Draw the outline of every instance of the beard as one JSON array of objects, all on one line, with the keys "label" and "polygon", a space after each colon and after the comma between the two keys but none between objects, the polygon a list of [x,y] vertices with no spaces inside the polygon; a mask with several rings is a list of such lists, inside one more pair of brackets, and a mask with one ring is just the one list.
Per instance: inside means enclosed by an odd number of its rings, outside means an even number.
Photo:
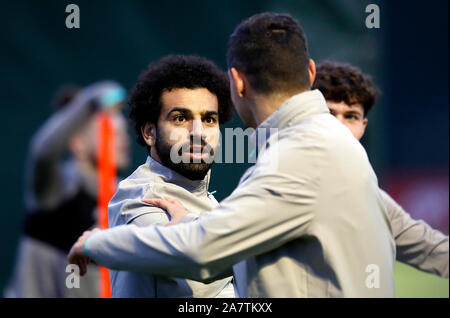
[{"label": "beard", "polygon": [[[191,180],[203,180],[206,175],[212,166],[213,162],[209,163],[202,160],[198,163],[192,162],[183,162],[184,160],[178,163],[174,163],[171,158],[171,150],[173,146],[165,141],[164,137],[158,133],[158,130],[156,130],[156,134],[155,147],[162,164],[168,168],[187,178]],[[182,145],[178,151],[178,153],[181,157],[183,149],[189,149],[190,145],[202,145],[202,150],[206,147],[208,147],[209,153],[212,157],[214,155],[214,151],[211,146],[205,143],[204,140],[199,141],[195,140],[195,143],[192,137],[190,141]]]}]

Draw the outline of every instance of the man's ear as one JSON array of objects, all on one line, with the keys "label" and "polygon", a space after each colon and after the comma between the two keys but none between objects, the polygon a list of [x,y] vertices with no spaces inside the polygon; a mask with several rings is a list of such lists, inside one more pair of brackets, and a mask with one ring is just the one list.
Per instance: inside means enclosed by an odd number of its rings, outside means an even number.
[{"label": "man's ear", "polygon": [[316,67],[315,63],[313,59],[310,59],[309,62],[309,71],[310,83],[310,87],[312,87],[316,76]]},{"label": "man's ear", "polygon": [[236,68],[231,68],[231,77],[238,96],[242,98],[245,95],[247,82],[246,79],[245,75],[241,72],[235,69]]},{"label": "man's ear", "polygon": [[362,131],[363,135],[364,135],[366,127],[367,127],[368,122],[368,118],[364,118],[363,123],[363,129]]},{"label": "man's ear", "polygon": [[366,129],[368,122],[368,118],[364,118],[363,123],[364,129]]},{"label": "man's ear", "polygon": [[142,136],[148,146],[153,147],[156,139],[156,128],[154,124],[149,122],[148,122],[141,126],[141,132]]}]

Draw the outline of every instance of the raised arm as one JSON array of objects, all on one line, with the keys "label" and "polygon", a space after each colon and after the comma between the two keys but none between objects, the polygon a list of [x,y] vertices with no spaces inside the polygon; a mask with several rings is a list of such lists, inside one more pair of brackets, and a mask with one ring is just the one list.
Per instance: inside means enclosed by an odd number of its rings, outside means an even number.
[{"label": "raised arm", "polygon": [[63,109],[59,111],[49,118],[33,137],[31,141],[26,170],[27,182],[34,202],[43,207],[49,208],[56,204],[62,187],[60,176],[58,172],[58,161],[64,153],[67,148],[68,141],[75,131],[99,109],[104,105],[104,96],[108,97],[108,92],[114,91],[123,90],[117,83],[109,81],[97,83],[87,87],[77,94],[75,98]]}]

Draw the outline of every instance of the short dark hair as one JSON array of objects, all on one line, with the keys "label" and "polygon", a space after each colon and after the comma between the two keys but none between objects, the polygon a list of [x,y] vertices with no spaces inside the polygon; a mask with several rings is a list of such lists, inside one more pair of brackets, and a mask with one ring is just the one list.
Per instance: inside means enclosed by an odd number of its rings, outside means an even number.
[{"label": "short dark hair", "polygon": [[268,94],[278,92],[289,92],[310,89],[309,70],[309,56],[306,37],[299,23],[288,14],[280,14],[268,12],[254,15],[240,23],[230,37],[227,50],[227,62],[229,70],[233,67],[244,72],[254,90],[261,94]]},{"label": "short dark hair", "polygon": [[365,74],[358,68],[349,64],[327,61],[325,61],[317,66],[316,78],[313,84],[313,89],[319,89],[327,100],[338,102],[343,102],[349,105],[359,104],[363,105],[365,118],[375,103],[376,99],[380,92],[373,82],[370,76]]},{"label": "short dark hair", "polygon": [[160,97],[164,91],[169,91],[176,88],[186,88],[190,89],[205,88],[217,97],[218,103],[219,123],[223,123],[231,119],[233,112],[233,106],[230,98],[229,85],[229,81],[226,73],[219,69],[213,62],[201,57],[189,55],[169,55],[150,65],[140,76],[136,84],[132,90],[128,103],[130,108],[130,118],[137,136],[138,143],[144,146],[147,146],[141,134],[141,128],[147,121],[156,125],[159,117],[161,108]]}]

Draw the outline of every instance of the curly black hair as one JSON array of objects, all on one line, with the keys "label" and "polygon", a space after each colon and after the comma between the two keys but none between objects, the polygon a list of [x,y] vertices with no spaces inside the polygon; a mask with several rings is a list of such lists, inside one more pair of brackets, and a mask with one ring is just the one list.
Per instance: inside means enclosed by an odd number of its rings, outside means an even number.
[{"label": "curly black hair", "polygon": [[233,106],[230,97],[229,77],[212,62],[202,57],[189,55],[169,55],[150,65],[140,76],[136,84],[132,90],[128,103],[130,108],[129,118],[133,125],[137,136],[137,140],[140,145],[147,146],[141,134],[141,127],[148,122],[155,124],[157,123],[161,108],[160,98],[163,91],[169,91],[176,88],[186,88],[190,89],[205,88],[217,97],[218,103],[219,123],[221,124],[231,119],[233,112]]},{"label": "curly black hair", "polygon": [[373,82],[370,76],[363,73],[360,69],[349,64],[327,61],[318,65],[317,68],[316,78],[312,87],[314,89],[319,89],[327,100],[338,102],[344,102],[349,105],[358,104],[362,104],[365,118],[375,103],[376,99],[380,92]]}]

